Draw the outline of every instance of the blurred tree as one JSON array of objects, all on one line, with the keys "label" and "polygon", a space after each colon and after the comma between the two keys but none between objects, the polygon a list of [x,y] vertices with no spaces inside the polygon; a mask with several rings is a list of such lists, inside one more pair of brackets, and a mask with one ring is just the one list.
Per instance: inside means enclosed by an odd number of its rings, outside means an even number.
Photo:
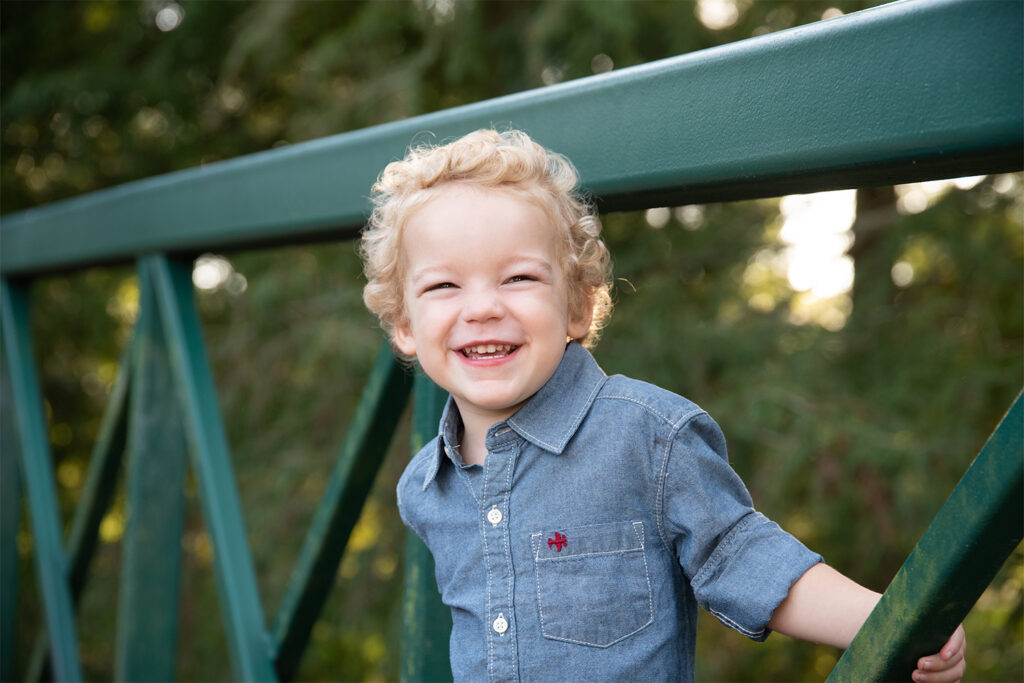
[{"label": "blurred tree", "polygon": [[[597,354],[605,368],[661,383],[703,404],[725,428],[734,462],[762,509],[861,582],[882,589],[1022,384],[1021,178],[1010,174],[938,196],[924,213],[899,206],[901,188],[860,191],[851,254],[857,265],[851,303],[829,328],[795,314],[803,295],[786,280],[778,201],[766,200],[606,216],[606,232],[617,270],[617,311]],[[860,9],[876,2],[620,1],[221,3],[160,1],[0,3],[0,178],[5,213],[128,181],[701,49]],[[269,624],[381,336],[360,303],[360,268],[350,243],[213,257],[223,274],[198,293]],[[65,519],[78,496],[104,401],[138,306],[133,274],[127,268],[42,278],[34,291],[34,323]],[[400,434],[341,566],[339,584],[316,627],[299,676],[311,680],[388,680],[396,677],[402,529],[394,513],[393,484],[408,455]],[[210,548],[190,485],[178,674],[182,680],[225,679],[231,675],[214,595]],[[804,680],[824,677],[837,653],[777,637],[755,646],[711,622],[703,624],[698,653],[701,680]],[[1011,562],[972,614],[970,676],[978,681],[1023,678],[1021,595],[1024,577],[1019,556]],[[89,679],[112,677],[121,503],[103,521],[103,545],[80,610],[81,652]],[[19,586],[19,653],[28,652],[39,622],[31,568],[24,565]],[[31,541],[25,533],[21,545],[26,561]]]}]

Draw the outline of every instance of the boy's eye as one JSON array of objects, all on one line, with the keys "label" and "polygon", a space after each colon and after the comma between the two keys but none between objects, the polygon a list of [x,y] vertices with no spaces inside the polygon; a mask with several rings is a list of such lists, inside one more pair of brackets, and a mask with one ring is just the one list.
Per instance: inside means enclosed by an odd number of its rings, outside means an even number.
[{"label": "boy's eye", "polygon": [[537,279],[530,275],[524,274],[520,274],[510,277],[508,282],[513,282],[532,281]]},{"label": "boy's eye", "polygon": [[425,292],[443,289],[452,288],[456,286],[450,282],[441,282],[434,284],[430,285],[424,289]]}]

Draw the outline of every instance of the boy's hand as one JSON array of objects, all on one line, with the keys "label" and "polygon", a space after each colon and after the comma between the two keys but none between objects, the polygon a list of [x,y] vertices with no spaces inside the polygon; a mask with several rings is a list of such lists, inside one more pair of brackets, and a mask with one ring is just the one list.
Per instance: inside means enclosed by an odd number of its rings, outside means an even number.
[{"label": "boy's hand", "polygon": [[[769,623],[771,629],[790,636],[843,648],[847,648],[882,595],[861,586],[822,562],[810,568],[791,588],[788,595],[776,608]],[[918,683],[950,683],[960,680],[964,673],[966,642],[964,630],[961,624],[938,653],[920,658],[911,678]]]},{"label": "boy's hand", "polygon": [[918,660],[917,668],[912,675],[913,680],[918,683],[951,683],[960,680],[965,671],[965,655],[966,645],[965,632],[961,624],[942,648],[938,654],[923,657]]}]

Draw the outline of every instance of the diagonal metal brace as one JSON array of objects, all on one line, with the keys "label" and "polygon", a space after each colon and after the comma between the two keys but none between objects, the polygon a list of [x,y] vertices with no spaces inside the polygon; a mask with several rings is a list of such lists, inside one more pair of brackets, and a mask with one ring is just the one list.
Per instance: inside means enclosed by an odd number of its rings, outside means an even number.
[{"label": "diagonal metal brace", "polygon": [[1024,393],[1020,394],[932,522],[827,680],[831,683],[878,681],[909,681],[918,657],[937,652],[957,627],[1024,536]]}]

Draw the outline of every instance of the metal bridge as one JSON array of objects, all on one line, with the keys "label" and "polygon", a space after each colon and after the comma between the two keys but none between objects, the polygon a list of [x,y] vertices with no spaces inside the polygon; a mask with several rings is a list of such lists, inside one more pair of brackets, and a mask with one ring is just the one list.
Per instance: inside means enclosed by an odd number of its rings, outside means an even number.
[{"label": "metal bridge", "polygon": [[[4,381],[13,432],[4,436],[2,489],[4,557],[13,557],[20,495],[26,495],[45,621],[27,678],[37,679],[47,660],[57,680],[81,680],[74,612],[123,460],[132,519],[123,541],[122,600],[116,674],[124,680],[173,679],[173,635],[177,619],[177,587],[185,469],[191,467],[214,550],[219,594],[233,670],[239,680],[289,679],[297,667],[399,415],[412,394],[414,417],[413,452],[434,433],[444,394],[422,377],[412,380],[383,345],[273,624],[265,624],[228,447],[193,298],[192,261],[201,252],[356,238],[368,212],[366,196],[378,172],[424,130],[444,139],[492,124],[514,126],[573,159],[602,211],[724,201],[1024,169],[1023,2],[957,0],[908,0],[823,22],[615,72],[131,183],[4,217],[0,226]],[[1022,401],[1018,398],[910,556],[829,680],[884,680],[905,677],[919,654],[937,650],[1021,540],[1024,480]],[[122,359],[68,538],[62,535],[48,435],[29,330],[28,292],[33,279],[57,271],[131,262],[137,264],[141,313]],[[439,601],[429,555],[417,539],[409,538],[401,674],[406,681],[450,678],[444,622],[451,618]],[[3,679],[11,677],[13,567],[3,566]]]}]

